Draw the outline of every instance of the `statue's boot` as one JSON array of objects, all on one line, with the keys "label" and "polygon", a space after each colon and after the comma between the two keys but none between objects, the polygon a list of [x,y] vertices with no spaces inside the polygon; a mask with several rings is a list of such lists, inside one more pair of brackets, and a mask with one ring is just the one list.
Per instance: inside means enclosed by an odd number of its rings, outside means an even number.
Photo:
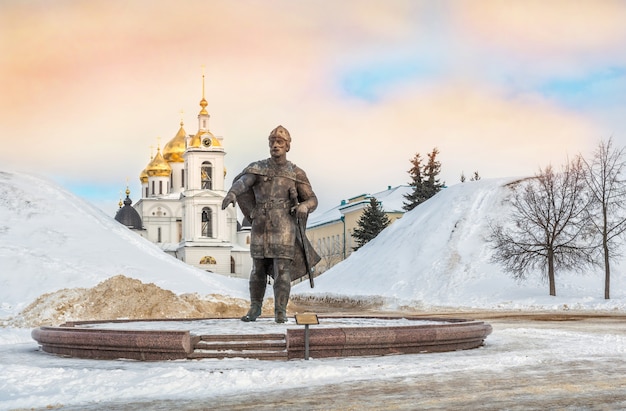
[{"label": "statue's boot", "polygon": [[275,323],[283,323],[287,322],[287,307],[289,299],[291,286],[291,282],[289,270],[285,267],[292,262],[288,260],[279,260],[278,270],[275,270],[274,292],[275,306]]},{"label": "statue's boot", "polygon": [[264,274],[261,279],[260,276],[251,275],[249,283],[250,299],[251,302],[249,310],[247,314],[241,318],[242,321],[247,322],[251,322],[255,321],[260,316],[262,312],[262,308],[263,300],[266,288],[266,279]]}]

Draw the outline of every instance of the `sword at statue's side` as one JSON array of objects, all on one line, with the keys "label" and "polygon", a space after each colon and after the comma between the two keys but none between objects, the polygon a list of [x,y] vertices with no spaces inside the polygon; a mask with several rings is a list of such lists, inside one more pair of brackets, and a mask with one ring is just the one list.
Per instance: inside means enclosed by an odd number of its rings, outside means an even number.
[{"label": "sword at statue's side", "polygon": [[[306,242],[307,240],[305,232],[306,228],[306,219],[303,221],[296,217],[296,225],[298,229],[297,234],[299,234],[301,242],[303,249],[304,256],[304,260],[306,272],[309,278],[310,287],[314,289],[314,281],[311,269],[311,257],[308,250]],[[290,212],[294,213],[299,203],[296,189],[292,187],[289,190],[290,199],[292,200],[293,206]]]}]

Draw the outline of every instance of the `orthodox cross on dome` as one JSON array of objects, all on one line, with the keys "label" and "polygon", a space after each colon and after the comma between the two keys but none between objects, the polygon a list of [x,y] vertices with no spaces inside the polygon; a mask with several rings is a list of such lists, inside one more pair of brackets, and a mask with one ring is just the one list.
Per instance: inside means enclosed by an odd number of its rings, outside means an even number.
[{"label": "orthodox cross on dome", "polygon": [[202,65],[202,98],[200,102],[200,105],[202,108],[199,114],[209,116],[208,112],[206,108],[208,104],[205,98],[205,72],[204,74],[205,69],[205,65]]}]

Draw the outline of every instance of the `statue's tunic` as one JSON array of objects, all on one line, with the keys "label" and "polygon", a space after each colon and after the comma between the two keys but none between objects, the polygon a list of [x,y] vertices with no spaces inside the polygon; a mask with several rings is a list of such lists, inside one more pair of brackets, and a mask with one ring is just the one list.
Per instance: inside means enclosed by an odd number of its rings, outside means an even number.
[{"label": "statue's tunic", "polygon": [[252,222],[251,242],[250,249],[252,258],[258,259],[267,258],[273,258],[294,259],[294,253],[296,245],[296,233],[297,225],[292,210],[299,203],[306,202],[312,212],[317,205],[317,200],[305,172],[294,164],[288,161],[280,166],[272,158],[251,163],[235,180],[246,174],[253,174],[257,178],[251,192],[238,193],[238,203],[243,213]]}]

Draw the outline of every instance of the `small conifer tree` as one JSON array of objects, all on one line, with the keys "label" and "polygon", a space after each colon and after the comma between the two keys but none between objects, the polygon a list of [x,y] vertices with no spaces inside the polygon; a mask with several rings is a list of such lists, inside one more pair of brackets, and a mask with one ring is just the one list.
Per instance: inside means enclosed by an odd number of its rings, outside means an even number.
[{"label": "small conifer tree", "polygon": [[412,167],[408,172],[412,180],[409,184],[413,187],[413,191],[404,196],[407,201],[403,204],[404,211],[409,211],[433,196],[443,188],[444,184],[437,178],[441,171],[441,164],[437,159],[439,151],[436,147],[428,155],[428,162],[424,165],[421,164],[422,160],[419,152],[411,161]]},{"label": "small conifer tree", "polygon": [[352,233],[352,237],[355,239],[357,246],[352,248],[356,250],[361,247],[377,236],[380,232],[388,226],[390,222],[381,205],[374,197],[371,197],[369,205],[365,208],[363,213],[357,222],[357,226]]}]

